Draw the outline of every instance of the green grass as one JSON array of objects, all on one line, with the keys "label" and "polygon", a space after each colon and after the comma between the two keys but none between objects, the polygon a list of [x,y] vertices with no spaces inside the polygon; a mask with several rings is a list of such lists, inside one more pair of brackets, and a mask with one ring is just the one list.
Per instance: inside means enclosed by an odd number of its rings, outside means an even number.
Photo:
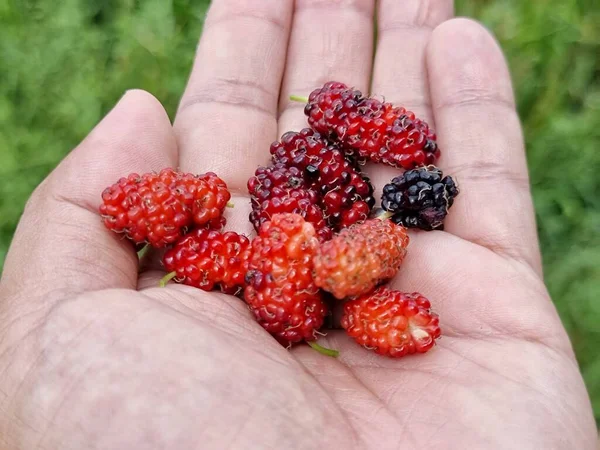
[{"label": "green grass", "polygon": [[[127,89],[137,87],[148,90],[157,96],[172,115],[186,81],[208,1],[185,0],[62,0],[0,0],[0,268],[25,201],[33,189],[67,152],[80,141]],[[565,0],[561,2],[509,0],[458,0],[457,13],[480,19],[496,33],[507,55],[514,78],[520,113],[524,126],[547,283],[564,322],[572,338],[594,405],[596,416],[600,420],[600,221],[600,148],[600,58],[600,4],[594,0]]]}]

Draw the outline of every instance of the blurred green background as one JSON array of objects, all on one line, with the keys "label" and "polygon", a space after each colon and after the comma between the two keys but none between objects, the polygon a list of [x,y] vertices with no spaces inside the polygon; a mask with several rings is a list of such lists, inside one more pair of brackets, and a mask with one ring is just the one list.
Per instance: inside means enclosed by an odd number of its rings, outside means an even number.
[{"label": "blurred green background", "polygon": [[[81,140],[126,90],[135,87],[146,89],[158,97],[172,116],[188,75],[209,0],[0,0],[0,268],[24,204],[33,189],[67,152]],[[514,78],[519,110],[524,126],[547,283],[574,344],[594,406],[596,417],[600,421],[600,174],[600,3],[596,0],[531,1],[515,0],[457,0],[457,14],[478,18],[494,31],[506,52]]]}]

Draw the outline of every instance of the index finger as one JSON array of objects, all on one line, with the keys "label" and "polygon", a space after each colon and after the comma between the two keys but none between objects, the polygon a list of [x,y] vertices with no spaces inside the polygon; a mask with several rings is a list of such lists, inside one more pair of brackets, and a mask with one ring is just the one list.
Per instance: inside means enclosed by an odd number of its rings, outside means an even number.
[{"label": "index finger", "polygon": [[233,191],[245,192],[247,179],[253,175],[257,165],[268,162],[270,145],[277,137],[277,108],[280,87],[286,57],[288,37],[292,18],[293,0],[267,0],[253,1],[231,0],[214,0],[207,15],[192,71],[175,120],[175,128],[180,148],[180,164],[184,170],[198,173],[212,171],[225,180]]}]

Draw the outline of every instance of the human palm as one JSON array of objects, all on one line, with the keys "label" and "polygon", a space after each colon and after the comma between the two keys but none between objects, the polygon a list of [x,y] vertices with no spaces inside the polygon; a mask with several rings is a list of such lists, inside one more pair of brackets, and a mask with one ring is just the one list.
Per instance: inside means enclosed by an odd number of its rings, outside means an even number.
[{"label": "human palm", "polygon": [[[77,149],[42,183],[28,204],[7,259],[0,289],[0,448],[6,449],[313,448],[389,449],[402,448],[595,448],[595,428],[586,392],[567,337],[543,284],[521,135],[513,103],[510,81],[500,50],[482,27],[465,19],[452,19],[451,0],[432,2],[382,0],[379,5],[377,50],[373,64],[373,1],[263,0],[259,2],[215,0],[207,20],[193,71],[173,128],[160,104],[146,92],[130,91]],[[129,171],[145,172],[172,165],[191,172],[215,171],[230,184],[236,208],[228,211],[229,227],[250,234],[245,182],[257,165],[268,161],[268,144],[285,131],[303,127],[302,107],[286,101],[290,94],[305,95],[313,88],[333,78],[368,92],[372,74],[371,91],[409,108],[435,126],[443,154],[439,166],[458,179],[462,191],[446,221],[446,231],[412,233],[408,255],[392,286],[404,291],[419,291],[430,298],[441,318],[443,336],[431,353],[394,360],[380,357],[356,345],[341,330],[329,330],[322,343],[341,352],[339,359],[326,357],[301,344],[286,351],[256,323],[240,299],[178,285],[156,288],[162,273],[151,256],[140,265],[132,245],[105,230],[96,214],[101,189]],[[368,165],[366,171],[379,189],[398,171]]]}]

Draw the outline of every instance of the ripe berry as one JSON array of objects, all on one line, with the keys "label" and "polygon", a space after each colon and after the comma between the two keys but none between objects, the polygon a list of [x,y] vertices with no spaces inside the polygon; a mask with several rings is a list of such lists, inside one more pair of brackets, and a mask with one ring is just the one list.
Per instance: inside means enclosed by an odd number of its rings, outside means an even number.
[{"label": "ripe berry", "polygon": [[164,265],[168,272],[173,272],[176,281],[208,291],[212,291],[217,284],[224,293],[235,294],[243,288],[245,274],[244,266],[249,254],[250,241],[247,237],[231,231],[223,233],[214,230],[204,229],[197,229],[180,239],[173,248],[166,252],[163,258]]},{"label": "ripe berry", "polygon": [[162,247],[176,241],[192,225],[204,225],[220,217],[230,198],[230,194],[224,181],[212,173],[201,175],[183,173],[167,168],[158,173],[148,173],[141,176],[134,173],[105,189],[102,195],[103,202],[99,209],[105,225],[108,229],[124,234],[136,243],[148,242],[155,247]]},{"label": "ripe berry", "polygon": [[316,339],[316,332],[323,324],[326,308],[319,290],[312,280],[313,263],[312,258],[319,244],[314,227],[297,214],[277,214],[268,222],[263,223],[258,236],[252,242],[247,267],[244,297],[258,322],[282,344],[287,345],[304,340],[310,341]]},{"label": "ripe berry", "polygon": [[288,132],[283,135],[280,141],[272,143],[270,150],[275,164],[299,171],[300,175],[304,181],[306,186],[318,194],[318,199],[330,226],[334,230],[349,226],[358,221],[365,220],[375,203],[373,196],[373,188],[368,178],[362,175],[357,166],[346,159],[343,152],[330,144],[319,134],[310,129],[306,128],[298,132]]},{"label": "ripe berry", "polygon": [[281,164],[275,164],[274,166],[260,167],[255,171],[255,176],[250,178],[248,182],[248,190],[251,196],[252,211],[249,218],[257,231],[263,223],[270,220],[275,214],[286,213],[293,213],[301,215],[305,220],[313,224],[321,241],[331,239],[332,232],[326,223],[323,210],[318,203],[318,194],[307,186],[300,170],[294,167],[287,167]]},{"label": "ripe berry", "polygon": [[359,91],[337,82],[328,82],[321,88],[315,90],[310,94],[305,110],[310,126],[321,134],[341,143],[348,154],[373,161],[407,169],[426,164],[433,164],[440,154],[436,141],[436,136],[425,122],[415,117],[413,113],[401,107],[395,107],[389,103],[366,97]]},{"label": "ripe berry", "polygon": [[341,320],[341,324],[349,336],[355,339],[357,343],[379,354],[397,358],[410,354],[428,352],[434,345],[436,339],[440,337],[441,333],[438,316],[430,311],[431,306],[429,301],[419,293],[402,293],[381,287],[371,293],[350,301],[344,305],[344,314]]},{"label": "ripe berry", "polygon": [[430,166],[407,171],[384,186],[382,200],[382,209],[393,213],[391,220],[406,227],[419,228],[425,230],[443,229],[443,222],[459,191],[452,177],[448,176],[444,177],[442,171],[434,166]]},{"label": "ripe berry", "polygon": [[371,291],[379,283],[394,276],[403,261],[409,241],[405,228],[397,225],[388,220],[372,219],[343,230],[331,240],[321,245],[313,258],[314,266],[314,280],[316,285],[329,292],[339,299],[352,296],[362,295]]},{"label": "ripe berry", "polygon": [[356,168],[344,158],[344,153],[324,140],[321,135],[308,128],[304,128],[299,132],[288,132],[282,135],[281,140],[273,143],[270,149],[274,163],[280,163],[288,167],[295,167],[302,171],[304,177],[309,185],[318,187],[326,191],[348,183],[350,175],[355,172]]},{"label": "ripe berry", "polygon": [[222,231],[225,227],[227,223],[226,217],[224,216],[220,216],[214,219],[200,227],[201,228],[205,228],[209,230]]},{"label": "ripe berry", "polygon": [[309,95],[307,104],[304,110],[305,115],[308,116],[309,125],[318,132],[326,136],[333,136],[345,143],[344,137],[348,132],[348,126],[350,117],[355,118],[359,104],[365,99],[361,91],[348,88],[345,84],[338,82],[332,81],[324,84],[324,86],[315,90]]}]

